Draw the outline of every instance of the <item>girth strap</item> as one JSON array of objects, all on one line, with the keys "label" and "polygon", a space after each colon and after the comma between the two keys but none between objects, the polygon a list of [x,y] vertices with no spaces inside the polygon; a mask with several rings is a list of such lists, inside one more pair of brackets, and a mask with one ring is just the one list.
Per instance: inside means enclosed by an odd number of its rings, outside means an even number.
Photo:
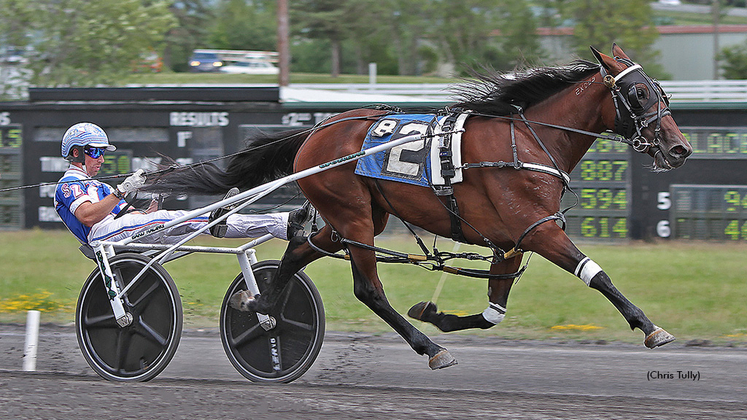
[{"label": "girth strap", "polygon": [[438,197],[447,208],[450,217],[451,227],[451,239],[458,242],[466,243],[466,238],[465,238],[461,222],[461,218],[459,215],[459,210],[456,198],[452,191],[451,195]]}]

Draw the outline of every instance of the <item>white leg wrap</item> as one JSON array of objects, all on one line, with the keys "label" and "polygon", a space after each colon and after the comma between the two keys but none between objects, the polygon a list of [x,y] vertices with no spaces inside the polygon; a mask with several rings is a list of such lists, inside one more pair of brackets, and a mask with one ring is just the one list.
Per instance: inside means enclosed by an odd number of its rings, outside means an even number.
[{"label": "white leg wrap", "polygon": [[488,308],[486,308],[482,314],[485,320],[493,324],[498,324],[505,318],[506,308],[494,303],[490,302]]},{"label": "white leg wrap", "polygon": [[585,282],[587,286],[588,286],[595,275],[602,271],[602,268],[588,257],[586,257],[582,260],[581,260],[575,270],[575,275]]}]

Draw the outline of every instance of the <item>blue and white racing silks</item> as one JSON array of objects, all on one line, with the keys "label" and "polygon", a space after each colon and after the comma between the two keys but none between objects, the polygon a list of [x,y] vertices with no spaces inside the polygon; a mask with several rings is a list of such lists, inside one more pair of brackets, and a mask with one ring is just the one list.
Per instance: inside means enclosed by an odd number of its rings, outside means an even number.
[{"label": "blue and white racing silks", "polygon": [[[64,223],[82,244],[88,244],[88,237],[91,227],[85,226],[73,215],[80,205],[86,202],[97,203],[112,193],[112,187],[97,180],[92,179],[81,169],[72,165],[58,182],[56,189],[54,201],[56,211]],[[106,222],[120,212],[125,203],[122,199],[120,202],[105,219],[98,223]]]}]

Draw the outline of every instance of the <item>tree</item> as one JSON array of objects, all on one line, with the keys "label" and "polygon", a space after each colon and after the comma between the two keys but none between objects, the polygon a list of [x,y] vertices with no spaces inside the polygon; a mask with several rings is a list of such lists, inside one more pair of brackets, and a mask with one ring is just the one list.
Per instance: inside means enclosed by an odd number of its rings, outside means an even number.
[{"label": "tree", "polygon": [[506,69],[528,64],[537,64],[546,54],[541,47],[540,40],[537,34],[538,20],[534,15],[532,8],[527,2],[520,2],[509,0],[504,0],[500,14],[501,50],[500,57],[496,57],[491,64],[500,69]]},{"label": "tree", "polygon": [[[402,74],[404,58],[413,56],[412,52],[399,55],[395,52],[401,47],[406,36],[398,26],[401,16],[399,3],[403,0],[357,0],[349,2],[345,12],[350,23],[347,25],[346,44],[343,52],[349,51],[355,66],[355,73],[364,74],[368,72],[368,63],[376,62],[378,66],[377,73]],[[414,0],[410,2],[418,4],[419,0]],[[342,64],[347,63],[343,56]]]},{"label": "tree", "polygon": [[747,79],[747,42],[744,43],[723,48],[716,57],[721,64],[722,76],[727,79]]},{"label": "tree", "polygon": [[353,15],[348,13],[346,9],[354,1],[324,0],[298,0],[291,3],[290,16],[292,26],[295,32],[307,38],[329,41],[331,46],[331,74],[334,78],[340,74],[341,62],[342,42],[346,39],[352,28],[350,20]]},{"label": "tree", "polygon": [[175,71],[185,71],[189,70],[188,60],[194,49],[208,47],[208,29],[215,18],[211,0],[183,0],[172,3],[170,9],[176,20],[177,24],[167,32],[164,42],[164,64]]},{"label": "tree", "polygon": [[608,50],[614,41],[622,46],[630,57],[645,67],[648,74],[657,77],[666,77],[661,66],[655,61],[659,53],[650,48],[658,35],[653,19],[653,14],[649,0],[571,0],[567,2],[557,0],[565,9],[567,15],[577,21],[574,30],[573,41],[577,53],[582,57],[593,59],[588,46],[594,46],[602,51]]},{"label": "tree", "polygon": [[247,2],[246,0],[221,0],[216,7],[214,24],[210,28],[207,40],[211,47],[221,49],[250,50],[275,50],[277,42],[277,20],[274,0],[255,0]]},{"label": "tree", "polygon": [[39,5],[29,29],[36,41],[32,43],[36,56],[29,66],[34,72],[32,83],[44,86],[114,84],[120,81],[131,72],[133,64],[141,60],[144,53],[160,47],[166,33],[176,24],[166,1],[120,0],[99,0],[92,2],[85,0],[59,0]]},{"label": "tree", "polygon": [[481,64],[490,61],[491,53],[490,37],[493,30],[498,27],[500,9],[494,0],[469,0],[457,2],[448,0],[434,0],[429,2],[430,6],[426,17],[427,21],[432,23],[429,33],[431,40],[437,44],[442,55],[442,61],[451,64],[471,65],[476,62]]},{"label": "tree", "polygon": [[20,51],[25,51],[29,41],[28,32],[26,31],[33,16],[32,6],[25,0],[0,0],[0,56],[0,99],[22,99],[25,95],[25,88],[28,84],[31,74],[18,63],[10,62],[10,56]]},{"label": "tree", "polygon": [[0,10],[3,10],[0,14],[0,46],[7,46],[22,47],[28,45],[28,31],[26,30],[32,20],[33,14],[33,7],[28,1],[22,0],[0,0]]}]

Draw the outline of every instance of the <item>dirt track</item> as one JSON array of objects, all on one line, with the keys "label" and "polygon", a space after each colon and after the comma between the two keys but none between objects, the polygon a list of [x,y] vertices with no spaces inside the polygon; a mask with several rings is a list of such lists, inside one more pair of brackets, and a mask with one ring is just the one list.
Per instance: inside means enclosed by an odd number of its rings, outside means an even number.
[{"label": "dirt track", "polygon": [[225,356],[216,331],[186,331],[174,360],[161,375],[149,383],[127,384],[110,383],[99,378],[86,364],[77,347],[72,328],[43,326],[36,373],[22,372],[24,327],[0,325],[0,410],[5,418],[57,418],[61,419],[98,418],[191,418],[313,419],[346,418],[459,419],[511,418],[516,419],[683,419],[688,418],[747,419],[747,349],[688,347],[675,343],[656,351],[624,344],[599,345],[571,343],[519,342],[458,336],[435,337],[459,359],[459,365],[440,371],[429,371],[426,359],[413,353],[400,338],[392,334],[380,335],[328,333],[322,352],[309,373],[290,385],[270,385],[251,383],[235,372]]}]

